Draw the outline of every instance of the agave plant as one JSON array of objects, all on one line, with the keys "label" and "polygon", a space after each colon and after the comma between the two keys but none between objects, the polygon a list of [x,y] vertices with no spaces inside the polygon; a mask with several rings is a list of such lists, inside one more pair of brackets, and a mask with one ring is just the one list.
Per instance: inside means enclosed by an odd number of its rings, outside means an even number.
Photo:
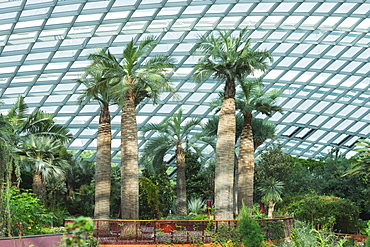
[{"label": "agave plant", "polygon": [[190,214],[195,214],[193,215],[204,213],[206,209],[206,203],[204,199],[200,198],[197,198],[193,197],[189,199],[187,204],[188,208],[189,215]]}]

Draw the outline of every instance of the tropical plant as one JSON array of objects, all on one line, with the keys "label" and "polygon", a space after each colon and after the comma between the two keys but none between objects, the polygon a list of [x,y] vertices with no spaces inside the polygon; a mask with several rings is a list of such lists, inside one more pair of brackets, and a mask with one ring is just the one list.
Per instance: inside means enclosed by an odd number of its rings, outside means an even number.
[{"label": "tropical plant", "polygon": [[163,162],[164,155],[175,147],[177,173],[176,186],[176,213],[180,216],[186,216],[187,212],[186,201],[187,201],[186,192],[186,179],[185,172],[186,166],[185,159],[184,144],[188,139],[188,135],[193,128],[200,124],[201,119],[194,118],[182,123],[183,117],[183,112],[181,107],[178,112],[168,118],[161,124],[150,123],[146,125],[141,129],[144,134],[150,131],[157,131],[158,135],[148,140],[144,148],[144,156],[159,157],[161,158],[157,160],[161,165]]},{"label": "tropical plant", "polygon": [[[105,67],[104,60],[99,60],[86,67],[85,72],[91,78],[81,78],[79,81],[87,87],[79,99],[79,105],[85,100],[87,101],[94,100],[98,101],[101,107],[100,112],[97,139],[96,164],[95,183],[95,197],[94,218],[99,219],[108,219],[110,216],[110,205],[111,183],[111,141],[112,137],[111,130],[111,121],[110,117],[109,106],[112,102],[112,90],[111,85],[108,80],[104,77],[104,69]],[[97,52],[102,56],[110,56],[103,49]]]},{"label": "tropical plant", "polygon": [[65,148],[60,141],[50,136],[41,136],[29,135],[28,138],[24,139],[22,143],[22,147],[18,149],[15,153],[23,157],[26,163],[31,166],[31,170],[33,173],[33,180],[32,189],[34,193],[38,196],[45,205],[46,203],[46,197],[47,191],[46,186],[47,182],[54,178],[64,178],[64,172],[65,168],[69,165],[65,159],[64,160],[61,154],[61,150]]},{"label": "tropical plant", "polygon": [[242,113],[244,118],[240,142],[238,161],[237,192],[238,190],[237,199],[237,212],[241,209],[243,201],[247,207],[252,208],[253,206],[253,196],[254,174],[254,153],[255,149],[253,127],[252,129],[253,119],[253,114],[258,113],[266,115],[270,117],[276,112],[281,112],[282,108],[276,104],[276,99],[281,95],[282,91],[277,90],[273,90],[270,92],[265,92],[262,82],[262,78],[241,81],[240,84],[242,90],[238,94],[236,100],[236,108]]},{"label": "tropical plant", "polygon": [[204,199],[200,198],[197,198],[193,197],[189,199],[187,205],[188,205],[188,209],[190,216],[191,214],[195,215],[200,214],[205,212],[206,208],[206,203]]},{"label": "tropical plant", "polygon": [[[0,236],[12,236],[33,235],[40,234],[42,227],[49,226],[53,220],[55,216],[52,212],[47,212],[47,209],[43,206],[38,198],[34,194],[27,191],[21,191],[13,187],[10,191],[9,195],[5,195],[5,201],[5,205],[7,209],[6,213],[10,218],[10,224],[7,224],[9,219],[5,218],[2,222],[3,226],[1,231]],[[6,197],[10,196],[10,198]]]},{"label": "tropical plant", "polygon": [[[50,157],[51,153],[55,154],[60,151],[62,146],[68,142],[72,136],[67,127],[54,123],[54,116],[39,110],[27,115],[28,106],[24,103],[24,99],[20,96],[15,103],[10,109],[7,114],[3,119],[6,123],[6,137],[12,148],[13,153],[21,154],[21,156],[13,156],[11,166],[13,182],[16,182],[15,177],[18,177],[18,182],[19,184],[20,170],[20,164],[27,165],[32,159],[34,178],[36,181],[38,177],[39,168],[47,168],[49,173],[52,165],[46,167],[46,162],[38,162],[43,159],[39,156],[43,156],[40,152],[47,152],[48,160],[56,158],[56,156]],[[42,197],[41,191],[38,191],[38,188],[34,187],[37,196]],[[58,162],[63,161],[58,158]],[[35,180],[34,185],[38,184]],[[47,145],[54,145],[52,147]]]},{"label": "tropical plant", "polygon": [[94,162],[86,160],[84,160],[80,157],[76,158],[74,157],[70,157],[69,162],[71,164],[65,172],[66,180],[66,189],[65,187],[66,197],[67,201],[66,206],[70,214],[75,215],[83,215],[93,217],[94,213],[93,206],[94,208],[94,191],[95,187],[94,182],[95,169],[96,167]]},{"label": "tropical plant", "polygon": [[[171,215],[174,211],[175,191],[175,182],[168,176],[167,169],[167,165],[163,165],[157,168],[155,174],[147,169],[142,170],[142,176],[149,179],[151,182],[146,185],[150,185],[151,188],[144,189],[145,184],[140,184],[144,187],[140,187],[141,192],[140,195],[140,219],[159,219],[168,215]],[[156,195],[155,191],[158,191],[158,196],[156,199]],[[149,199],[153,203],[147,204]],[[157,198],[159,205],[157,209]],[[151,192],[150,196],[148,192]],[[150,191],[146,190],[150,189]]]},{"label": "tropical plant", "polygon": [[194,67],[195,69],[194,77],[196,81],[202,82],[210,77],[226,82],[223,94],[224,98],[222,104],[220,112],[217,139],[216,151],[215,212],[216,219],[223,220],[229,220],[233,219],[233,197],[234,175],[234,155],[235,133],[235,100],[236,84],[244,81],[247,76],[259,70],[263,71],[267,69],[266,59],[271,59],[270,53],[263,51],[255,51],[250,48],[251,40],[244,41],[248,31],[244,28],[235,38],[230,31],[219,31],[217,35],[211,34],[200,37],[196,50],[207,57],[201,58]]},{"label": "tropical plant", "polygon": [[214,193],[214,163],[208,159],[205,163],[204,158],[206,157],[202,157],[199,153],[195,153],[189,150],[185,150],[186,170],[186,180],[187,198],[202,198],[208,200],[213,199]]},{"label": "tropical plant", "polygon": [[67,234],[71,234],[71,236],[67,236],[66,234],[62,240],[62,245],[60,246],[75,247],[95,247],[99,245],[99,243],[97,239],[93,236],[93,233],[95,229],[93,220],[91,218],[80,216],[74,221],[70,223],[67,223],[66,228],[66,230]]},{"label": "tropical plant", "polygon": [[359,217],[360,208],[352,202],[347,199],[340,198],[333,196],[322,196],[315,194],[309,194],[298,200],[293,202],[286,208],[286,212],[294,213],[295,219],[309,223],[313,227],[319,230],[326,230],[344,233],[355,233],[357,230],[357,221]]},{"label": "tropical plant", "polygon": [[262,182],[259,188],[263,196],[262,197],[262,201],[268,203],[268,218],[272,218],[273,216],[274,207],[276,203],[282,201],[281,195],[284,187],[284,183],[280,181],[275,180],[273,177],[268,178]]},{"label": "tropical plant", "polygon": [[168,75],[173,65],[173,60],[164,55],[159,55],[151,57],[142,62],[144,59],[156,45],[155,39],[152,35],[145,38],[136,46],[134,40],[131,40],[126,46],[123,52],[123,58],[121,64],[108,50],[105,55],[100,52],[91,54],[88,57],[96,64],[104,64],[103,70],[105,75],[112,83],[114,100],[122,107],[121,116],[121,208],[122,218],[127,219],[139,219],[139,197],[138,168],[138,143],[136,114],[135,107],[145,98],[151,98],[155,104],[160,93],[164,91],[170,91],[172,90],[168,82]]},{"label": "tropical plant", "polygon": [[353,168],[349,170],[346,174],[348,175],[352,175],[360,173],[365,174],[369,174],[370,170],[370,140],[368,139],[359,139],[357,143],[355,145],[358,147],[354,150],[360,153],[358,154],[357,158],[357,162],[353,167]]}]

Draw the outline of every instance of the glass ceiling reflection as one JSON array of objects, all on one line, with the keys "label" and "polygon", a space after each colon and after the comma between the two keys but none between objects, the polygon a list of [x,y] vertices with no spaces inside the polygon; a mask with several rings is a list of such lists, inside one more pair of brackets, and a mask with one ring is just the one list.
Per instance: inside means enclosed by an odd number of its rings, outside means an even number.
[{"label": "glass ceiling reflection", "polygon": [[[171,0],[167,1],[145,0],[128,1],[46,0],[1,1],[0,7],[0,97],[5,104],[0,109],[0,113],[6,113],[19,95],[23,95],[31,110],[39,109],[55,114],[57,122],[69,127],[74,137],[68,148],[79,153],[84,150],[95,150],[99,108],[96,102],[77,106],[77,99],[84,87],[75,81],[82,73],[84,67],[89,64],[88,54],[98,48],[107,48],[120,59],[123,48],[132,39],[139,41],[148,35],[158,36],[159,46],[149,56],[161,53],[172,55],[178,62],[172,77],[173,84],[180,98],[175,99],[163,94],[158,105],[154,106],[147,100],[137,107],[139,128],[149,122],[159,122],[182,107],[186,117],[198,116],[206,119],[214,114],[206,105],[223,89],[222,83],[210,80],[198,85],[191,80],[192,68],[200,56],[193,56],[194,45],[199,35],[208,34],[217,29],[225,29],[234,32],[246,27],[255,49],[267,49],[272,53],[274,60],[263,80],[267,90],[280,89],[285,92],[279,102],[285,112],[277,113],[269,119],[277,125],[279,139],[288,153],[305,158],[323,156],[333,147],[339,147],[341,151],[349,156],[353,155],[354,144],[358,139],[367,137],[370,129],[370,95],[369,91],[370,51],[370,0],[334,1],[329,2],[317,1],[292,2],[283,0],[279,2],[234,0]],[[115,162],[119,162],[119,108],[111,106],[113,134],[113,157]],[[139,145],[141,149],[149,136],[140,136]],[[193,133],[200,131],[196,128]]]}]

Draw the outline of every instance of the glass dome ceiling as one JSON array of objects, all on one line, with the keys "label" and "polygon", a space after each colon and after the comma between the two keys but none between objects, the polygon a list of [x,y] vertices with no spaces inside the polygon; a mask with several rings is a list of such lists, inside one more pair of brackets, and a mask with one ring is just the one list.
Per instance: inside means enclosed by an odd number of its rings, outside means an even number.
[{"label": "glass dome ceiling", "polygon": [[[270,120],[277,124],[277,134],[286,151],[293,155],[309,158],[324,155],[334,147],[339,147],[343,154],[352,155],[354,144],[358,139],[367,137],[370,129],[370,58],[370,0],[333,1],[313,0],[294,2],[287,0],[278,1],[228,0],[121,0],[115,1],[59,0],[0,1],[0,98],[5,103],[0,110],[5,115],[19,95],[23,95],[31,111],[38,108],[55,115],[58,123],[68,126],[75,138],[67,147],[79,153],[84,150],[95,150],[99,108],[96,102],[78,105],[77,99],[84,86],[75,81],[82,73],[84,67],[89,64],[88,54],[98,48],[108,48],[119,59],[125,45],[132,39],[139,40],[148,35],[157,35],[159,44],[150,55],[161,53],[172,55],[178,62],[171,81],[181,99],[174,99],[164,93],[158,105],[153,106],[148,100],[138,106],[138,118],[139,128],[147,122],[159,122],[182,107],[186,117],[198,116],[206,119],[213,115],[206,104],[223,88],[222,83],[210,80],[198,85],[191,80],[192,67],[200,57],[192,55],[198,36],[220,29],[233,31],[248,28],[248,37],[253,40],[253,48],[269,50],[275,59],[263,79],[267,90],[280,89],[284,91],[279,103],[284,109],[283,114],[275,114]],[[115,161],[119,162],[120,129],[119,107],[112,106],[113,156]],[[148,135],[139,139],[139,147],[142,148]]]}]

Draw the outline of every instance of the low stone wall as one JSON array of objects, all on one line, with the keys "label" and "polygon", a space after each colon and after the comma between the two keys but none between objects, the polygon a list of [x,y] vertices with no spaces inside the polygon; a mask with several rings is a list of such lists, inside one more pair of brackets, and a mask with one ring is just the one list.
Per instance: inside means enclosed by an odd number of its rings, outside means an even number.
[{"label": "low stone wall", "polygon": [[63,236],[62,234],[49,234],[45,235],[25,236],[24,237],[2,238],[0,238],[0,246],[3,247],[27,247],[31,246],[36,247],[56,247],[60,246],[61,243],[60,243]]}]

